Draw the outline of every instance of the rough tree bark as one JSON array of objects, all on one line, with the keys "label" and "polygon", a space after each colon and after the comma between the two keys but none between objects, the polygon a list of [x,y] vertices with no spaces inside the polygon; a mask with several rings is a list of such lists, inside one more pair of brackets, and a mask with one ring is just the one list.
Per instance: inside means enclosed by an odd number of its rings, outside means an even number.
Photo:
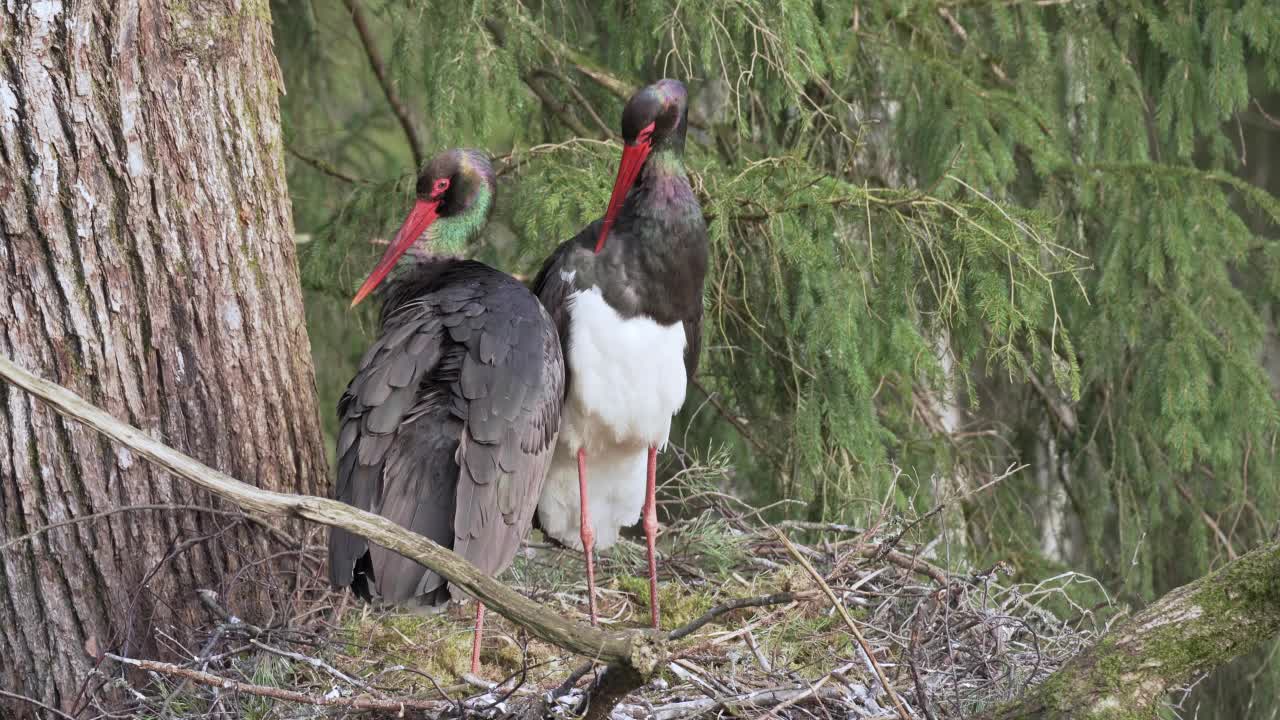
[{"label": "rough tree bark", "polygon": [[[206,463],[271,489],[324,493],[326,474],[310,356],[296,269],[277,103],[282,81],[273,55],[268,0],[83,0],[76,2],[0,2],[0,351]],[[179,637],[198,615],[193,586],[216,587],[265,551],[263,538],[224,516],[186,512],[128,512],[51,531],[0,553],[0,687],[73,713],[89,668],[85,647],[138,654],[156,652],[156,630]],[[216,501],[19,392],[0,386],[0,543],[49,523],[123,506],[160,503],[212,506]],[[241,579],[236,607],[265,608],[269,588]],[[0,699],[0,717],[33,709]]]}]

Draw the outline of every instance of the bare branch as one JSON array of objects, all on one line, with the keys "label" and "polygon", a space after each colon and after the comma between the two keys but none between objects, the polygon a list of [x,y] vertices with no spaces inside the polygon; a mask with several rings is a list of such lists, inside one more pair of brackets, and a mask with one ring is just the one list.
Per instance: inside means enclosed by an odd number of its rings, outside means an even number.
[{"label": "bare branch", "polygon": [[644,630],[607,632],[568,620],[489,577],[455,553],[423,537],[413,534],[387,519],[334,500],[275,492],[253,487],[209,467],[157,441],[136,428],[119,421],[64,388],[34,376],[0,354],[0,376],[51,405],[57,411],[100,432],[169,471],[244,508],[269,516],[293,516],[348,530],[425,565],[511,621],[527,628],[533,636],[574,652],[616,664],[645,677],[652,673],[664,655],[664,640],[655,632]]},{"label": "bare branch", "polygon": [[312,167],[321,173],[342,181],[352,184],[357,184],[366,182],[342,171],[330,164],[317,158],[304,154],[291,145],[285,144],[286,151],[301,161]]},{"label": "bare branch", "polygon": [[180,678],[208,686],[285,701],[318,706],[334,706],[362,710],[374,710],[402,714],[407,708],[435,712],[442,708],[442,703],[435,701],[424,701],[409,699],[381,699],[364,696],[350,698],[308,695],[304,693],[273,687],[252,684],[223,677],[209,673],[163,662],[125,657],[105,652],[105,658],[146,671]]},{"label": "bare branch", "polygon": [[416,169],[421,169],[425,162],[425,155],[420,137],[413,121],[406,107],[391,82],[384,63],[369,29],[359,0],[344,0],[352,18],[353,22],[369,60],[372,69],[381,87],[392,110],[402,127],[413,155]]}]

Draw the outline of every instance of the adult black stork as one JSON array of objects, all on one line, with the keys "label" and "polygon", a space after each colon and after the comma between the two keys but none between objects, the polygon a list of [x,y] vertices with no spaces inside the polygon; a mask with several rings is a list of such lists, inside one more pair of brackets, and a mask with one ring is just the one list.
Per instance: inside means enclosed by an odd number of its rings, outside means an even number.
[{"label": "adult black stork", "polygon": [[[490,162],[477,150],[449,150],[435,157],[418,178],[416,203],[386,253],[354,297],[353,307],[378,286],[404,256],[397,273],[382,287],[381,334],[366,353],[339,404],[337,499],[376,513],[453,550],[484,571],[495,574],[509,566],[532,519],[552,455],[560,418],[565,373],[556,327],[535,296],[517,280],[478,262],[433,253],[416,242],[423,236],[436,252],[457,252],[485,225],[496,191]],[[450,587],[440,575],[406,558],[341,529],[331,531],[329,547],[331,581],[336,587],[351,586],[359,594],[391,603],[441,604],[450,598]],[[471,670],[477,672],[485,606],[478,601]]]},{"label": "adult black stork", "polygon": [[687,383],[696,370],[700,348],[703,286],[708,254],[705,221],[686,174],[683,157],[687,125],[687,94],[682,82],[664,79],[638,91],[626,104],[622,117],[623,154],[606,214],[559,247],[545,263],[534,283],[535,291],[556,320],[567,365],[567,389],[558,444],[538,508],[538,524],[551,538],[585,551],[590,617],[596,623],[593,551],[613,545],[621,528],[643,518],[649,559],[651,621],[659,625],[656,555],[655,465],[657,449],[667,443],[672,417],[683,404]]}]

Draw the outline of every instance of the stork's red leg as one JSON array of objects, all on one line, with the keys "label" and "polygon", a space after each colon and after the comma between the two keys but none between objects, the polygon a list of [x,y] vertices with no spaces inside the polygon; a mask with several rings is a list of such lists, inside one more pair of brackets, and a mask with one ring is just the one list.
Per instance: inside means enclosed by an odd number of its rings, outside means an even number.
[{"label": "stork's red leg", "polygon": [[656,534],[658,526],[656,514],[656,446],[650,446],[648,450],[646,495],[642,518],[643,528],[645,532],[648,552],[648,563],[651,601],[650,603],[652,627],[659,629],[659,603],[657,579]]},{"label": "stork's red leg", "polygon": [[597,625],[597,616],[595,594],[595,584],[593,554],[594,538],[594,532],[589,518],[586,472],[586,460],[585,449],[580,448],[577,453],[577,457],[580,497],[580,536],[584,550],[587,573],[588,599],[590,619],[592,626]]},{"label": "stork's red leg", "polygon": [[473,638],[473,643],[471,659],[471,673],[478,676],[480,665],[480,654],[482,639],[485,610],[485,605],[481,602],[477,601],[476,617]]}]

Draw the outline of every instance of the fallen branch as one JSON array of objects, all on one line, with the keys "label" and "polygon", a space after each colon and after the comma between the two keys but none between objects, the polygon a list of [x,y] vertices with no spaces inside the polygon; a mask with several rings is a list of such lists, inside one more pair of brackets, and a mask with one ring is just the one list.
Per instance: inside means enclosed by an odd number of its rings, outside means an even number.
[{"label": "fallen branch", "polygon": [[335,706],[361,710],[372,710],[396,713],[401,716],[407,708],[435,712],[445,705],[437,701],[424,701],[409,699],[382,699],[365,696],[349,698],[311,695],[299,692],[233,680],[209,673],[163,662],[125,657],[105,652],[105,658],[146,671],[181,678],[203,685],[285,701],[318,706]]},{"label": "fallen branch", "polygon": [[334,500],[269,491],[240,482],[157,441],[136,428],[119,421],[64,388],[30,374],[0,354],[0,376],[51,405],[58,412],[92,428],[177,475],[245,509],[270,516],[302,518],[349,531],[427,566],[511,621],[528,629],[531,634],[558,647],[634,671],[642,677],[649,677],[665,655],[664,638],[649,630],[607,632],[568,620],[489,577],[455,553],[380,516]]}]

